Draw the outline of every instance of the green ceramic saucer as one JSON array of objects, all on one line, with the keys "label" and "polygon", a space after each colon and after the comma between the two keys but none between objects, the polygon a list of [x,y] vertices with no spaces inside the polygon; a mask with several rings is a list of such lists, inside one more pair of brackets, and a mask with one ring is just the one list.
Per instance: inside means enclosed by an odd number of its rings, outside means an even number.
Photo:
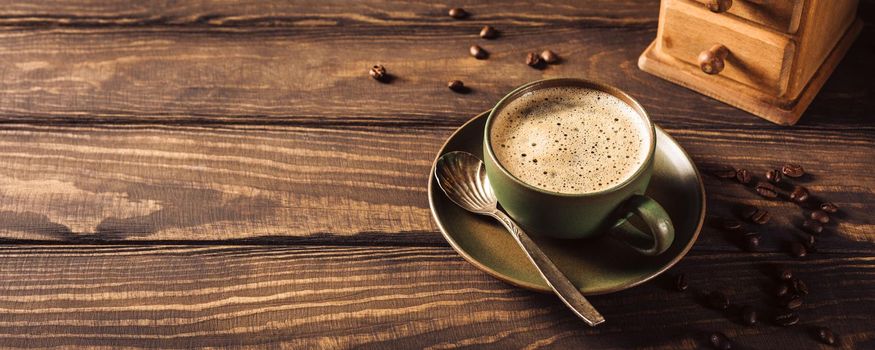
[{"label": "green ceramic saucer", "polygon": [[[657,144],[654,173],[646,194],[660,202],[670,215],[676,230],[675,241],[666,253],[655,257],[643,256],[628,248],[622,243],[606,238],[583,240],[558,240],[532,236],[545,252],[585,295],[609,293],[629,288],[654,278],[678,262],[692,247],[701,229],[705,212],[705,195],[702,181],[691,159],[675,141],[657,126]],[[431,212],[445,238],[457,252],[476,267],[508,283],[532,290],[547,292],[549,288],[509,234],[492,218],[471,214],[452,203],[439,188],[431,171],[428,189]],[[482,113],[458,129],[439,151],[438,156],[451,151],[466,151],[482,157],[482,138],[488,113]]]}]

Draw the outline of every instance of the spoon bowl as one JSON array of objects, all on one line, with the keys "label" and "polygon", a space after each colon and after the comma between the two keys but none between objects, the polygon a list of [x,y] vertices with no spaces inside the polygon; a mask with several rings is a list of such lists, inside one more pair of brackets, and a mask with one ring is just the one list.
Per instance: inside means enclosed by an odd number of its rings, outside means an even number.
[{"label": "spoon bowl", "polygon": [[447,153],[439,159],[434,173],[440,187],[451,201],[463,208],[474,213],[485,215],[497,210],[497,199],[488,181],[484,163],[471,153],[458,151]]}]

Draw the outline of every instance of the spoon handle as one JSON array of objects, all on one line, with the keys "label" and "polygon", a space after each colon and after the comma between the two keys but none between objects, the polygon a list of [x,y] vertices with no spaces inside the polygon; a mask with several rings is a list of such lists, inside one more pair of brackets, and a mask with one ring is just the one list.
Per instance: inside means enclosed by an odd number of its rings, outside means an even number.
[{"label": "spoon handle", "polygon": [[519,226],[508,216],[503,212],[499,210],[495,210],[491,215],[499,220],[512,235],[548,284],[565,304],[579,317],[585,321],[589,326],[595,326],[605,321],[604,317],[588,302],[580,292]]}]

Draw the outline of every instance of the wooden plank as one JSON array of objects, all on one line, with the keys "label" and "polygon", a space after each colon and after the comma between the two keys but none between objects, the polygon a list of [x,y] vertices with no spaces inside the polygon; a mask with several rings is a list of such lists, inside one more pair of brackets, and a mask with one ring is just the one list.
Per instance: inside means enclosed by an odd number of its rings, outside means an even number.
[{"label": "wooden plank", "polygon": [[[453,128],[396,128],[382,127],[342,129],[274,125],[174,126],[148,125],[43,126],[0,124],[0,237],[8,239],[55,240],[133,240],[208,241],[241,239],[292,242],[379,242],[443,244],[428,210],[426,184],[433,157]],[[815,194],[838,204],[843,213],[826,229],[838,235],[825,235],[821,249],[866,249],[850,241],[875,242],[875,218],[867,214],[875,211],[871,189],[875,187],[875,175],[867,170],[875,150],[875,140],[801,130],[768,130],[754,135],[740,130],[670,130],[699,163],[720,163],[746,168],[758,175],[787,161],[802,163],[812,175],[804,184]],[[712,216],[732,216],[735,204],[752,204],[771,210],[775,219],[761,230],[770,234],[765,249],[782,249],[793,237],[793,226],[803,214],[801,208],[783,201],[764,201],[750,190],[731,181],[704,176]],[[698,247],[706,249],[736,249],[708,227]],[[808,140],[829,135],[829,141],[813,151]]]},{"label": "wooden plank", "polygon": [[[504,93],[525,82],[547,77],[580,76],[616,84],[641,100],[659,123],[681,127],[764,126],[755,117],[639,71],[635,65],[638,56],[655,36],[656,4],[642,23],[634,13],[626,23],[627,10],[612,15],[583,7],[574,16],[540,14],[517,18],[522,11],[496,19],[449,20],[442,12],[429,15],[420,7],[350,20],[336,20],[320,25],[319,20],[302,20],[299,26],[256,26],[205,28],[185,25],[82,27],[46,24],[33,27],[10,25],[0,32],[0,58],[5,78],[0,84],[0,119],[39,122],[46,120],[124,122],[149,120],[169,122],[291,122],[295,123],[457,125],[469,116],[492,106]],[[839,83],[828,84],[802,124],[856,130],[855,121],[867,116],[875,102],[858,97],[871,91],[867,76],[859,74],[875,57],[868,47],[875,37],[868,28],[836,73]],[[544,70],[531,69],[523,63],[526,52],[553,48],[565,61]],[[367,69],[380,62],[397,78],[390,84],[380,84],[368,78]],[[488,41],[477,38],[480,25],[494,23],[503,34],[499,39]],[[454,94],[444,87],[449,79],[462,79],[474,92],[465,95]],[[468,56],[467,47],[476,42],[492,53],[488,60],[476,60]],[[338,11],[338,16],[353,16],[341,8],[329,7],[320,11]],[[197,11],[180,16],[184,18],[207,16]],[[852,100],[855,108],[841,107]],[[388,6],[374,6],[377,12]]]},{"label": "wooden plank", "polygon": [[[739,260],[739,254],[695,254],[673,270],[687,272],[692,287],[684,293],[669,290],[663,279],[624,292],[590,298],[609,320],[599,328],[588,328],[552,296],[528,292],[504,284],[471,267],[448,248],[400,247],[337,247],[315,246],[284,247],[114,246],[1,246],[0,255],[0,341],[6,347],[146,347],[177,348],[269,345],[273,347],[313,348],[445,348],[459,345],[494,348],[621,348],[689,349],[706,347],[707,332],[719,330],[733,338],[739,348],[815,348],[817,344],[808,331],[811,326],[828,325],[840,335],[840,348],[871,348],[875,334],[869,319],[875,310],[875,259],[870,254],[830,256],[804,261],[787,261],[783,255],[762,254]],[[776,283],[768,274],[774,264],[788,264],[812,291],[799,311],[802,321],[798,326],[780,329],[765,319],[777,310],[766,294]],[[722,288],[736,305],[755,305],[764,316],[757,327],[742,327],[731,317],[704,307],[695,295]]]},{"label": "wooden plank", "polygon": [[256,237],[291,236],[322,238],[360,234],[363,241],[374,237],[370,232],[403,233],[411,241],[421,240],[420,231],[435,231],[427,207],[425,188],[430,163],[445,133],[409,130],[409,132],[314,129],[295,127],[231,127],[227,128],[138,126],[100,127],[5,127],[0,148],[6,163],[1,165],[2,229],[5,238],[82,239],[213,240]]},{"label": "wooden plank", "polygon": [[380,26],[392,26],[427,23],[437,25],[449,25],[455,21],[446,15],[450,6],[463,6],[471,15],[468,20],[504,22],[530,26],[563,22],[571,24],[583,21],[605,25],[655,23],[654,18],[659,9],[654,0],[589,0],[584,7],[572,0],[565,0],[534,3],[516,0],[501,0],[488,3],[442,4],[422,0],[406,1],[362,1],[352,3],[340,0],[320,1],[268,2],[254,0],[194,2],[156,1],[133,4],[122,0],[91,0],[72,2],[53,0],[25,0],[7,4],[0,10],[0,26],[63,26],[92,27],[195,26],[207,28],[238,27],[300,27],[366,24]]}]

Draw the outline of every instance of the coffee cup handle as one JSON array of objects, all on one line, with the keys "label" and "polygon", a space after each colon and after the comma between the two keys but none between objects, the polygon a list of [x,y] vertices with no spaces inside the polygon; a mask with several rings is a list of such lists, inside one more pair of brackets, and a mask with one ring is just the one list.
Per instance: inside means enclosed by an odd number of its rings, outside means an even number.
[{"label": "coffee cup handle", "polygon": [[[660,204],[648,196],[640,195],[635,195],[630,198],[619,208],[620,220],[611,230],[611,236],[625,243],[642,254],[650,256],[658,255],[666,251],[671,245],[674,239],[674,227],[668,214]],[[636,215],[647,225],[649,233],[641,231],[626,219]]]}]

